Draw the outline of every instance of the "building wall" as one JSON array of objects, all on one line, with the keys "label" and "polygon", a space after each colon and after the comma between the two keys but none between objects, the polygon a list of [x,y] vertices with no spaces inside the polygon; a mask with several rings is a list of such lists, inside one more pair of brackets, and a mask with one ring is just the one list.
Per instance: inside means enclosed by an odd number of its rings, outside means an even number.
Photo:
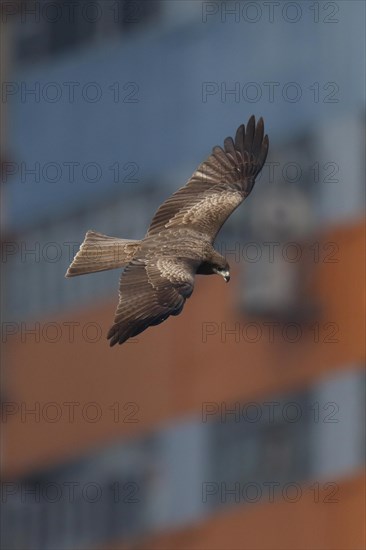
[{"label": "building wall", "polygon": [[[303,494],[297,502],[276,502],[276,504],[250,505],[245,509],[239,507],[225,514],[217,515],[204,523],[177,533],[170,533],[141,541],[141,546],[154,550],[183,549],[189,548],[218,550],[224,548],[236,549],[247,548],[255,550],[301,550],[305,548],[332,548],[340,550],[346,548],[360,550],[364,547],[365,533],[364,522],[365,502],[364,504],[365,479],[364,474],[360,473],[344,480],[339,484],[337,502],[326,502],[327,494],[321,494],[319,502],[314,502],[314,495],[309,487],[303,488]],[[112,543],[107,549],[121,548],[120,544]],[[280,526],[281,536],[277,537]],[[133,545],[125,548],[135,548]]]},{"label": "building wall", "polygon": [[[180,317],[170,319],[157,329],[152,329],[122,347],[110,350],[104,337],[113,317],[116,300],[112,300],[103,307],[90,307],[82,311],[70,310],[69,315],[33,322],[11,324],[2,331],[7,342],[7,391],[11,401],[43,404],[53,400],[59,403],[81,399],[85,403],[103,400],[104,406],[116,402],[135,402],[141,405],[141,417],[137,425],[110,422],[110,418],[102,418],[101,422],[80,428],[77,422],[66,427],[62,424],[22,422],[19,415],[10,416],[6,431],[6,441],[11,461],[3,465],[9,474],[22,473],[44,460],[59,460],[70,452],[80,452],[111,438],[150,429],[160,422],[201,410],[202,402],[243,400],[305,386],[329,371],[349,368],[364,361],[363,307],[360,298],[364,284],[363,257],[359,253],[364,237],[364,224],[357,224],[349,227],[340,227],[323,235],[324,242],[336,242],[339,246],[338,263],[318,263],[313,292],[318,296],[322,310],[321,315],[307,326],[297,324],[301,331],[283,336],[282,330],[274,332],[272,344],[264,320],[249,319],[232,308],[239,276],[234,276],[230,289],[214,278],[199,278],[194,294]],[[25,440],[35,442],[26,454],[20,452]],[[249,332],[248,322],[255,322],[261,332]],[[70,323],[74,323],[74,342],[72,336]],[[295,344],[287,341],[294,338],[299,339]]]},{"label": "building wall", "polygon": [[[362,548],[365,426],[360,420],[364,407],[364,256],[365,232],[362,207],[363,139],[361,72],[353,61],[359,57],[357,31],[362,20],[355,3],[341,3],[340,25],[289,24],[283,21],[253,25],[219,14],[203,22],[201,3],[191,1],[183,13],[165,6],[155,23],[133,33],[100,32],[98,41],[29,63],[19,60],[8,77],[20,90],[5,100],[13,121],[7,138],[14,162],[2,181],[8,213],[7,232],[3,247],[7,292],[2,333],[3,374],[2,405],[4,455],[2,473],[5,492],[5,540],[12,548],[71,548],[114,543],[111,547],[188,548]],[[267,239],[265,231],[284,230],[272,224],[267,173],[245,206],[246,215],[238,211],[220,238],[233,268],[229,287],[215,278],[200,278],[182,315],[148,331],[120,348],[109,349],[105,336],[116,306],[119,273],[107,273],[66,281],[63,276],[70,259],[70,248],[79,245],[87,228],[135,239],[143,235],[153,210],[169,192],[181,185],[210,149],[207,135],[218,143],[252,112],[264,116],[272,140],[270,161],[298,161],[305,174],[298,186],[287,183],[277,198],[290,207],[286,238],[301,245],[304,261],[267,265],[236,258],[237,227],[242,245]],[[288,309],[283,317],[248,309],[247,295],[264,273],[271,282],[273,272],[285,291],[298,300],[295,318]],[[263,83],[263,74],[282,85],[297,78],[305,96],[297,103],[263,98],[254,104],[237,97],[247,82]],[[41,91],[52,81],[65,92],[65,82],[75,81],[82,85],[96,80],[104,93],[100,102],[47,101]],[[273,502],[242,503],[235,486],[250,483],[262,487],[267,481],[280,483]],[[102,177],[94,184],[85,177],[71,182],[64,165],[76,160],[83,165],[95,161],[102,169]],[[337,103],[315,105],[308,87],[314,83],[336,82],[340,90]],[[114,101],[109,87],[117,81],[136,91],[138,102]],[[290,482],[303,492],[299,501],[284,501],[281,491]],[[228,61],[234,53],[249,51],[253,42],[257,43],[257,56],[245,55],[242,67]],[[79,490],[91,484],[104,490],[96,505]],[[60,180],[52,182],[42,169],[50,162],[62,168]],[[280,290],[264,282],[262,302]],[[243,416],[248,407],[263,414],[257,422]],[[218,90],[203,100],[203,85],[212,82]],[[50,484],[63,492],[57,500],[45,492]],[[72,482],[77,484],[75,501],[64,491]],[[117,162],[123,174],[116,181],[112,167]],[[320,180],[313,176],[314,161],[320,165]],[[276,405],[273,417],[266,417],[269,402]],[[329,178],[328,166],[336,168],[336,180]],[[336,491],[337,503],[328,502],[331,489]],[[320,502],[316,502],[314,483],[321,489]],[[223,482],[229,490],[227,498],[220,494]],[[294,56],[287,57],[288,43],[293,44]],[[212,493],[203,497],[209,483]],[[256,41],[261,32],[267,41]]]},{"label": "building wall", "polygon": [[[148,547],[221,547],[223,538],[239,548],[242,528],[248,547],[270,548],[271,530],[292,516],[291,529],[276,538],[279,547],[310,548],[327,548],[331,536],[335,548],[341,548],[340,540],[360,546],[363,532],[359,516],[362,480],[364,429],[354,418],[360,418],[364,407],[363,376],[364,353],[362,319],[363,258],[358,254],[364,239],[364,224],[338,227],[323,234],[322,242],[338,242],[337,263],[318,263],[312,290],[321,305],[321,314],[306,323],[293,323],[289,332],[282,332],[288,323],[280,324],[271,341],[265,330],[268,319],[247,317],[236,309],[232,298],[239,288],[222,287],[222,282],[210,277],[199,281],[194,295],[181,316],[147,332],[121,348],[110,350],[104,337],[114,310],[114,301],[102,307],[70,311],[70,316],[45,319],[43,324],[16,326],[17,334],[7,335],[6,356],[7,399],[5,403],[3,479],[7,484],[10,525],[19,526],[21,510],[34,514],[33,525],[40,525],[40,509],[31,505],[33,491],[53,483],[62,488],[68,483],[99,485],[105,489],[113,483],[125,481],[138,489],[139,499],[115,516],[118,525],[113,532],[101,518],[106,509],[101,508],[98,524],[102,533],[82,529],[73,534],[71,524],[66,522],[70,548],[81,542],[138,539],[145,533]],[[243,501],[241,491],[247,484],[262,492],[259,500],[240,511],[232,505]],[[52,539],[32,533],[28,547],[39,547],[40,540],[67,546],[64,535]],[[84,500],[80,500],[73,515],[92,518]],[[318,526],[299,538],[298,528],[304,527],[304,516]],[[268,506],[267,482],[278,486]],[[254,344],[250,323],[264,334]],[[276,403],[272,418],[261,414],[268,409],[268,403]],[[70,342],[69,322],[75,323],[75,340]],[[293,487],[302,494],[298,501],[291,502]],[[49,514],[64,514],[54,504],[49,506]],[[249,418],[260,409],[261,418],[253,423]],[[293,325],[302,335],[294,344]],[[334,491],[338,498],[334,504],[327,501]],[[259,538],[257,525],[268,525]],[[83,339],[76,333],[88,326]],[[337,525],[330,535],[327,522]],[[282,496],[289,483],[290,497]],[[316,489],[324,496],[319,505]],[[232,279],[239,281],[239,269]],[[176,535],[157,535],[176,531]],[[344,284],[352,276],[352,285]]]}]

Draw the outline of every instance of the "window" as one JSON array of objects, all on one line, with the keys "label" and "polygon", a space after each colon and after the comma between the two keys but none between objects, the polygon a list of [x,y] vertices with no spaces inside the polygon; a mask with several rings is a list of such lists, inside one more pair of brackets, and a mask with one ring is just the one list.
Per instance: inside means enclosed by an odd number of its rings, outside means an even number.
[{"label": "window", "polygon": [[17,548],[37,550],[63,549],[79,547],[85,548],[115,538],[128,538],[142,532],[146,529],[148,518],[147,509],[149,500],[150,480],[154,470],[155,458],[155,442],[153,438],[147,437],[140,441],[114,445],[86,458],[44,471],[17,482],[15,492],[10,496],[10,489],[3,497],[2,522],[2,539],[6,548]]},{"label": "window", "polygon": [[310,256],[305,253],[305,244],[314,239],[315,218],[314,213],[314,204],[317,193],[314,171],[314,161],[311,157],[311,139],[305,135],[283,146],[272,154],[264,167],[255,193],[247,204],[248,214],[248,237],[241,247],[241,260],[243,283],[240,301],[245,312],[250,315],[268,316],[289,321],[297,321],[310,320],[317,310],[317,304],[310,304],[306,292],[306,286],[311,278],[314,262],[308,261]]},{"label": "window", "polygon": [[256,495],[264,495],[270,484],[279,491],[286,483],[301,481],[308,476],[311,456],[309,424],[310,416],[309,396],[307,392],[272,398],[261,402],[236,402],[226,406],[222,403],[220,419],[211,423],[211,448],[209,454],[212,458],[210,478],[206,480],[213,483],[215,490],[207,501],[214,507],[222,504],[245,503],[246,497],[249,502]]}]

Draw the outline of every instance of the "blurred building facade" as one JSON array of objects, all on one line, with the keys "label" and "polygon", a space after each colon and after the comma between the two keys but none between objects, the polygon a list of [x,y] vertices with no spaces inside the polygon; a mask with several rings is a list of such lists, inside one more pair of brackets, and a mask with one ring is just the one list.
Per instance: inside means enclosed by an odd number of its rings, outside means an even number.
[{"label": "blurred building facade", "polygon": [[[5,548],[232,548],[259,549],[362,548],[364,540],[364,325],[364,225],[363,200],[364,116],[361,77],[357,63],[361,23],[360,3],[337,2],[334,11],[310,11],[306,2],[292,3],[295,11],[266,12],[268,3],[188,2],[88,2],[73,2],[73,12],[65,2],[9,2],[1,13],[8,28],[6,54],[11,68],[2,87],[2,102],[7,111],[6,154],[1,178],[5,215],[2,242],[4,276],[2,420],[4,434],[2,535]],[[272,143],[268,163],[250,199],[229,221],[216,245],[232,265],[232,283],[227,287],[214,278],[200,278],[183,314],[117,349],[110,350],[105,339],[116,305],[119,272],[110,272],[67,280],[63,276],[87,229],[128,238],[141,238],[160,202],[188,179],[197,164],[253,112],[264,119]]]}]

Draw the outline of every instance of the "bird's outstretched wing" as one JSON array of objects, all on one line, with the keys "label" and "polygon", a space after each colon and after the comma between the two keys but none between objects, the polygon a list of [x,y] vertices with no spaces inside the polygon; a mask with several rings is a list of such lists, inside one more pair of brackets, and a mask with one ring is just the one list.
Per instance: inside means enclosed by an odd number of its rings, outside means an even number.
[{"label": "bird's outstretched wing", "polygon": [[163,257],[152,260],[135,259],[129,264],[121,275],[119,291],[119,303],[117,308],[113,325],[109,331],[107,337],[110,341],[110,345],[121,344],[130,338],[140,333],[150,326],[159,324],[172,315],[178,315],[182,310],[186,299],[191,295],[194,285],[194,271],[188,263],[172,258]]},{"label": "bird's outstretched wing", "polygon": [[246,129],[243,124],[237,130],[234,141],[230,136],[224,140],[224,149],[218,146],[214,147],[211,155],[196,170],[186,185],[176,192],[162,204],[156,213],[147,232],[147,236],[157,234],[166,229],[178,226],[188,227],[202,233],[213,242],[222,225],[231,214],[249,194],[253,187],[256,177],[261,170],[266,160],[269,145],[268,136],[264,136],[264,123],[261,117],[256,125],[254,115],[249,119]]}]

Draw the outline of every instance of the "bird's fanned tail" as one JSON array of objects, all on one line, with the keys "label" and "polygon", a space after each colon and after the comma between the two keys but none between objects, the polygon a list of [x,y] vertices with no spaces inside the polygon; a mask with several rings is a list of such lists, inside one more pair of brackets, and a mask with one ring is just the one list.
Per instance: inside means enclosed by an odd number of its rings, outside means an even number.
[{"label": "bird's fanned tail", "polygon": [[140,247],[141,241],[122,239],[111,237],[89,230],[86,234],[85,238],[80,248],[73,261],[66,272],[65,277],[72,277],[85,274],[114,269],[123,267],[129,263],[137,251]]}]

